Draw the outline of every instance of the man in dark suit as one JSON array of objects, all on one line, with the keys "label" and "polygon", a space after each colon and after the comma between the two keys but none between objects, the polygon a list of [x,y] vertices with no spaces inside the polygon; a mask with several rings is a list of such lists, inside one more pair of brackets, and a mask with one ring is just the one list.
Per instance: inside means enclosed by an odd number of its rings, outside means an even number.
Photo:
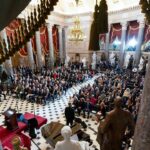
[{"label": "man in dark suit", "polygon": [[66,125],[70,125],[69,124],[72,126],[73,125],[73,121],[75,117],[74,109],[72,107],[71,103],[68,104],[69,106],[65,108],[65,113],[66,121]]},{"label": "man in dark suit", "polygon": [[130,112],[126,111],[121,108],[121,98],[118,96],[115,101],[115,108],[110,112],[109,112],[104,121],[103,123],[102,121],[98,129],[98,131],[97,140],[100,145],[101,149],[104,150],[121,150],[122,148],[122,144],[123,140],[125,137],[125,132],[128,127],[129,132],[130,131],[128,135],[129,138],[133,135],[134,131],[134,121],[132,116]]}]

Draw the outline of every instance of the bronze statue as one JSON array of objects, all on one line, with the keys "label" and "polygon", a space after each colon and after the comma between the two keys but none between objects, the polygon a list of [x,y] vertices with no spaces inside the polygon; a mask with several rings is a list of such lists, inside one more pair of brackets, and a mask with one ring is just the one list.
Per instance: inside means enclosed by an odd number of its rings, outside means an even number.
[{"label": "bronze statue", "polygon": [[21,142],[20,138],[17,136],[16,136],[12,139],[11,143],[12,141],[13,149],[16,150],[29,150],[25,147],[20,146]]},{"label": "bronze statue", "polygon": [[118,96],[115,100],[115,107],[112,111],[108,113],[104,121],[99,125],[98,130],[97,140],[100,145],[100,149],[103,150],[121,150],[122,144],[122,142],[125,136],[125,132],[127,131],[127,127],[130,131],[130,134],[127,136],[132,136],[134,132],[134,122],[131,113],[122,109],[121,106],[121,98],[119,97]]}]

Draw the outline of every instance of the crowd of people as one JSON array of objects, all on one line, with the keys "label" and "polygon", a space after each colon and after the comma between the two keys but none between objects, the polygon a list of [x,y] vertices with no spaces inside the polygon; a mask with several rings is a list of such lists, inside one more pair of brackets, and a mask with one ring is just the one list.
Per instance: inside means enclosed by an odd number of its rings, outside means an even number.
[{"label": "crowd of people", "polygon": [[[71,102],[75,113],[75,118],[82,115],[84,119],[85,117],[90,118],[94,114],[96,117],[96,119],[99,123],[101,120],[105,120],[105,116],[106,117],[108,112],[112,111],[114,108],[114,102],[117,97],[120,97],[121,101],[121,107],[124,111],[125,110],[131,114],[133,118],[134,123],[136,123],[137,118],[140,104],[141,100],[141,96],[144,82],[144,76],[139,72],[132,72],[131,70],[127,69],[122,73],[123,72],[118,72],[113,69],[102,73],[95,81],[93,85],[88,85],[80,89],[79,93],[74,94],[72,98],[70,100],[70,104]],[[72,125],[72,119],[71,121],[69,120]],[[67,118],[67,113],[66,116]]]},{"label": "crowd of people", "polygon": [[34,102],[42,104],[47,104],[45,103],[52,101],[53,103],[55,99],[59,98],[62,94],[66,94],[66,91],[74,85],[81,83],[90,78],[94,75],[94,72],[88,69],[83,69],[83,68],[82,64],[74,63],[72,63],[69,67],[65,68],[66,67],[59,67],[54,70],[50,70],[44,67],[39,71],[35,73],[30,69],[26,67],[25,68],[21,67],[15,69],[11,89],[6,89],[8,90],[18,98],[25,99],[29,101],[30,102]]},{"label": "crowd of people", "polygon": [[137,73],[129,72],[127,71],[123,73],[125,74],[119,74],[113,70],[106,73],[101,74],[101,76],[97,79],[96,79],[94,84],[93,85],[89,85],[81,89],[78,94],[74,94],[73,99],[73,103],[74,107],[77,111],[79,116],[80,116],[82,110],[83,113],[83,117],[85,117],[85,112],[87,112],[87,116],[89,119],[89,116],[92,111],[101,112],[101,114],[104,118],[108,111],[112,110],[113,106],[113,102],[116,96],[118,96],[122,97],[122,103],[123,107],[129,110],[134,116],[135,121],[137,117],[137,114],[140,102],[142,89],[143,89],[144,77]]},{"label": "crowd of people", "polygon": [[[128,65],[126,69],[122,68],[118,65],[118,60],[116,59],[114,65],[107,61],[102,61],[104,62],[97,65],[98,70],[103,71],[99,76],[94,82],[94,84],[89,84],[79,90],[79,93],[74,94],[70,99],[69,108],[68,106],[65,110],[66,121],[67,125],[73,125],[73,120],[78,116],[83,115],[83,118],[87,117],[88,119],[91,117],[91,113],[94,113],[98,122],[105,119],[108,113],[114,109],[114,101],[117,99],[121,100],[121,106],[123,110],[127,110],[132,116],[135,124],[137,119],[139,108],[141,101],[141,96],[143,88],[145,72],[146,72],[147,58],[144,62],[141,71],[136,70],[135,72],[133,69],[133,60],[131,55]],[[7,89],[7,93],[9,91],[13,94],[19,98],[28,100],[30,102],[34,102],[46,105],[47,102],[54,102],[55,99],[60,98],[62,94],[66,94],[67,90],[73,86],[79,83],[79,84],[85,81],[94,76],[97,72],[96,70],[92,70],[90,66],[84,69],[83,63],[70,63],[68,67],[61,66],[53,70],[51,70],[45,67],[41,68],[41,70],[34,72],[31,69],[22,67],[15,69],[14,74],[12,78],[12,85],[10,89]],[[7,96],[3,93],[4,97]]]}]

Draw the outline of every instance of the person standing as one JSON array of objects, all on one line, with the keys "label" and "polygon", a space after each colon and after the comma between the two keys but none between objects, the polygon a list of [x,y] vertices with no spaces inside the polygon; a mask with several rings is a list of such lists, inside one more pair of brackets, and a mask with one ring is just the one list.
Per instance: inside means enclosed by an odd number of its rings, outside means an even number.
[{"label": "person standing", "polygon": [[132,54],[129,59],[129,62],[127,68],[128,70],[132,71],[134,63],[134,58]]},{"label": "person standing", "polygon": [[71,103],[69,101],[68,107],[65,108],[65,113],[66,121],[66,125],[69,125],[69,123],[72,127],[73,123],[75,117],[75,113],[73,108],[72,107]]}]

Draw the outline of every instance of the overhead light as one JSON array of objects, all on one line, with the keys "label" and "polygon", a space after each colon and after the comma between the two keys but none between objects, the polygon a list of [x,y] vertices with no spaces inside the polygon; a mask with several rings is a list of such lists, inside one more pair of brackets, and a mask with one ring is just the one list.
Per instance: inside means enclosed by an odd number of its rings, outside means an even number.
[{"label": "overhead light", "polygon": [[83,41],[86,37],[83,32],[81,28],[80,21],[79,17],[77,15],[74,20],[74,26],[71,28],[69,37],[68,37],[70,41]]},{"label": "overhead light", "polygon": [[131,47],[135,47],[137,43],[136,39],[135,38],[134,36],[128,43],[128,46]]},{"label": "overhead light", "polygon": [[116,37],[113,43],[113,45],[116,45],[117,46],[121,44],[121,42],[118,37]]}]

